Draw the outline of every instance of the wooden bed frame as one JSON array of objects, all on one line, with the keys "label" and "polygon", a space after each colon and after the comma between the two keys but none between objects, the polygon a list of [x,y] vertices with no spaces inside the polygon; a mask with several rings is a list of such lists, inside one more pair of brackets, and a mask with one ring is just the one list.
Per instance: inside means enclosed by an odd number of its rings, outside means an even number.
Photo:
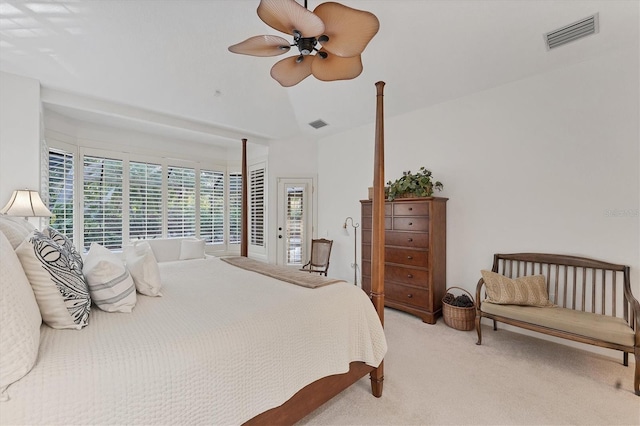
[{"label": "wooden bed frame", "polygon": [[[351,362],[349,372],[322,378],[303,388],[282,405],[262,413],[246,422],[245,425],[271,425],[294,424],[367,374],[370,375],[372,394],[376,397],[382,396],[383,382],[383,361],[376,369],[361,362]],[[370,296],[382,324],[384,324],[384,207],[384,134],[383,90],[385,83],[381,81],[376,83],[376,112],[373,199],[373,210],[371,292]],[[242,139],[242,177],[241,256],[248,256],[248,242],[247,175],[246,139]]]}]

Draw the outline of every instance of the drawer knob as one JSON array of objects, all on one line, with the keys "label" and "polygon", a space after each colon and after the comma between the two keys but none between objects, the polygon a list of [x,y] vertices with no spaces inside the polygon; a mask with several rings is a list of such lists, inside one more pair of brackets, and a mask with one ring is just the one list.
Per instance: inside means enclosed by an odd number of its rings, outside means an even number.
[{"label": "drawer knob", "polygon": [[413,278],[413,275],[411,274],[407,274],[407,278]]},{"label": "drawer knob", "polygon": [[414,224],[411,222],[410,221],[408,225],[411,226]]},{"label": "drawer knob", "polygon": [[413,242],[413,238],[408,238],[408,242]]},{"label": "drawer knob", "polygon": [[407,255],[407,259],[411,260],[412,258],[413,260],[413,257],[409,255],[408,257]]},{"label": "drawer knob", "polygon": [[412,211],[412,207],[409,207],[408,210],[411,211]]},{"label": "drawer knob", "polygon": [[412,294],[408,294],[407,297],[411,299],[413,296]]}]

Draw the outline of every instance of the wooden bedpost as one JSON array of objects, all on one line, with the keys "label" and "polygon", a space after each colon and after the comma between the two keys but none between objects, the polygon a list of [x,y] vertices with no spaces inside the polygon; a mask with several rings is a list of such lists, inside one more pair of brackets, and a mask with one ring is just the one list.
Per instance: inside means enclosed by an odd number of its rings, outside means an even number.
[{"label": "wooden bedpost", "polygon": [[246,138],[242,140],[242,191],[241,198],[242,196],[241,207],[241,244],[240,255],[244,257],[248,257],[248,224],[247,191],[248,183],[247,160],[246,146],[247,140]]},{"label": "wooden bedpost", "polygon": [[[371,274],[371,298],[382,324],[384,325],[384,272],[385,255],[384,251],[385,241],[385,210],[384,171],[384,127],[383,96],[384,82],[380,81],[375,84],[377,90],[376,101],[375,151],[374,156],[373,207]],[[383,383],[383,361],[379,367],[373,370],[370,375],[373,396],[380,397],[382,393]]]}]

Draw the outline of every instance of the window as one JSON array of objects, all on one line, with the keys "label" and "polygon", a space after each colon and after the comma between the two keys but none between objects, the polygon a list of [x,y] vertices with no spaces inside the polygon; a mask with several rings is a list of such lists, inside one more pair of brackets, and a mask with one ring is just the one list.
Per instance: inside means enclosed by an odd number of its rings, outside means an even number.
[{"label": "window", "polygon": [[168,167],[167,194],[168,236],[175,237],[196,236],[196,178],[195,169],[191,168],[177,167],[172,166]]},{"label": "window", "polygon": [[[50,221],[50,225],[74,240],[86,252],[94,242],[113,250],[119,250],[130,241],[144,239],[194,236],[203,239],[218,252],[228,250],[231,244],[239,244],[241,236],[241,174],[199,167],[196,162],[181,162],[179,166],[157,157],[134,155],[81,147],[77,153],[74,147],[65,148],[64,141],[62,149],[45,147],[43,161],[43,179],[49,208],[54,214]],[[265,211],[262,199],[259,211]],[[255,182],[263,182],[263,176]]]},{"label": "window", "polygon": [[83,168],[83,192],[84,208],[83,212],[84,234],[84,247],[87,251],[91,244],[95,242],[109,249],[120,249],[122,245],[122,235],[123,219],[122,215],[123,201],[123,160],[86,156],[85,154]]},{"label": "window", "polygon": [[304,229],[304,187],[296,186],[289,186],[286,190],[286,223],[288,240],[287,259],[287,264],[302,264],[302,247],[305,240]]},{"label": "window", "polygon": [[224,244],[224,173],[213,171],[201,170],[200,175],[200,238],[204,239],[207,243],[220,244]]},{"label": "window", "polygon": [[250,244],[262,247],[265,245],[264,239],[265,211],[265,206],[264,202],[265,190],[264,184],[265,170],[264,166],[249,171],[250,177]]},{"label": "window", "polygon": [[49,150],[49,155],[48,159],[49,167],[48,189],[49,209],[54,215],[50,220],[50,226],[67,236],[69,239],[73,240],[74,222],[74,158],[73,154],[59,150]]},{"label": "window", "polygon": [[230,173],[229,176],[229,244],[240,244],[241,236],[241,221],[242,187],[242,173]]},{"label": "window", "polygon": [[157,238],[162,237],[162,221],[163,217],[162,190],[162,165],[156,164],[130,161],[129,166],[129,236],[130,240]]}]

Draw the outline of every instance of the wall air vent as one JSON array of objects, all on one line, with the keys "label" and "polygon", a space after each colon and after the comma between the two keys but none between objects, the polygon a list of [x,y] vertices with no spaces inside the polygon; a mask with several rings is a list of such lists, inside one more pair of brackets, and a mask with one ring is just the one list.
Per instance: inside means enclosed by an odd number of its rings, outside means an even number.
[{"label": "wall air vent", "polygon": [[576,22],[558,29],[545,34],[544,37],[547,49],[548,50],[552,49],[586,36],[598,33],[599,29],[598,17],[598,13]]},{"label": "wall air vent", "polygon": [[316,129],[318,129],[324,127],[328,125],[328,123],[327,123],[321,119],[319,119],[312,122],[308,123],[310,126]]}]

